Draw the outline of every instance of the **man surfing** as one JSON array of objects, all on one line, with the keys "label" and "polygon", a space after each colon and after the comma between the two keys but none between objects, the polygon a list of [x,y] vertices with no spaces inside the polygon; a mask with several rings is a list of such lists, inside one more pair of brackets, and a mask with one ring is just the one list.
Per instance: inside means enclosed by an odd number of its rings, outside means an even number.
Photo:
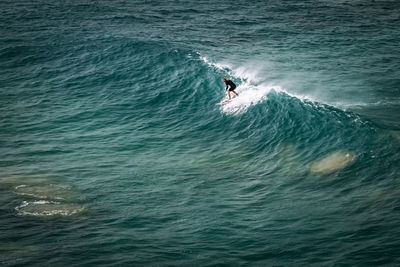
[{"label": "man surfing", "polygon": [[[232,100],[231,99],[231,95],[230,92],[232,92],[238,96],[238,93],[233,90],[236,88],[236,85],[230,80],[225,77],[224,78],[223,76],[222,81],[226,84],[225,93],[228,92],[228,101]],[[229,91],[228,89],[229,86]]]}]

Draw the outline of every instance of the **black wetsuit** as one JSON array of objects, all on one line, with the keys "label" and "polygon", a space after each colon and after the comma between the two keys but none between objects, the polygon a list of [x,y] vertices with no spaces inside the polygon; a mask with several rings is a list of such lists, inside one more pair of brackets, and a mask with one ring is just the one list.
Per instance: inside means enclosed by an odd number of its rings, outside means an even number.
[{"label": "black wetsuit", "polygon": [[228,88],[228,86],[230,86],[229,91],[233,91],[236,87],[236,86],[231,80],[227,80],[225,81],[226,85],[226,89],[225,90],[229,89]]}]

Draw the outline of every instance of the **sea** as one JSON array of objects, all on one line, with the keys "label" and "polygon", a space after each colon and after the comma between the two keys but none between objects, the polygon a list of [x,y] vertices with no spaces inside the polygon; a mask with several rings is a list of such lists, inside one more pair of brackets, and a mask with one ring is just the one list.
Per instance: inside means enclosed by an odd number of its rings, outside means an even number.
[{"label": "sea", "polygon": [[[0,266],[355,266],[400,266],[400,0],[272,0],[256,1],[166,0],[162,1],[116,0],[71,0],[67,1],[23,0],[0,0]],[[234,81],[238,95],[225,105],[217,105],[226,98],[223,76]]]}]

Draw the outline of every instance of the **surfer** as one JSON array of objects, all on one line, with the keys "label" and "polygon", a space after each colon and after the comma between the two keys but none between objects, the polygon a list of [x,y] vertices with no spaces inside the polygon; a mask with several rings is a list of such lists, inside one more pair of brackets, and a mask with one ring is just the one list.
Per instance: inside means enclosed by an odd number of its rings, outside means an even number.
[{"label": "surfer", "polygon": [[[230,92],[232,92],[238,96],[238,93],[233,90],[236,88],[236,85],[230,80],[225,77],[224,78],[223,76],[222,81],[226,84],[225,93],[228,92],[228,99],[229,97],[228,101],[232,100],[231,99],[231,96]],[[229,86],[229,91],[228,89]]]}]

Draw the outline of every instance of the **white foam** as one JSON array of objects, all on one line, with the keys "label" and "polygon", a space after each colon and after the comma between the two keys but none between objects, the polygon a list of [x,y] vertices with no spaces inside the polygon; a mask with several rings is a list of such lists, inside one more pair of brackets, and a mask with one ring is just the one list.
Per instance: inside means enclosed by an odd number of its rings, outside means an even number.
[{"label": "white foam", "polygon": [[267,96],[270,91],[275,89],[269,86],[262,87],[252,86],[247,84],[239,85],[235,91],[240,95],[236,97],[231,91],[232,100],[226,104],[221,106],[221,110],[225,113],[239,114],[247,111],[250,106],[255,105],[267,99]]},{"label": "white foam", "polygon": [[231,68],[228,64],[222,63],[215,63],[211,62],[204,56],[200,56],[199,58],[205,63],[211,67],[220,70],[228,71],[228,74],[231,75]]},{"label": "white foam", "polygon": [[[43,200],[38,200],[40,201],[34,201],[30,202],[26,201],[23,201],[21,205],[17,206],[15,209],[18,211],[23,208],[29,205],[39,205],[51,203],[51,202]],[[54,203],[56,203],[55,201]]]},{"label": "white foam", "polygon": [[29,202],[24,200],[21,205],[17,206],[15,209],[18,213],[18,215],[25,216],[25,215],[36,216],[69,216],[77,214],[84,211],[84,207],[79,205],[63,203],[51,201],[40,200],[38,201],[33,201]]}]

